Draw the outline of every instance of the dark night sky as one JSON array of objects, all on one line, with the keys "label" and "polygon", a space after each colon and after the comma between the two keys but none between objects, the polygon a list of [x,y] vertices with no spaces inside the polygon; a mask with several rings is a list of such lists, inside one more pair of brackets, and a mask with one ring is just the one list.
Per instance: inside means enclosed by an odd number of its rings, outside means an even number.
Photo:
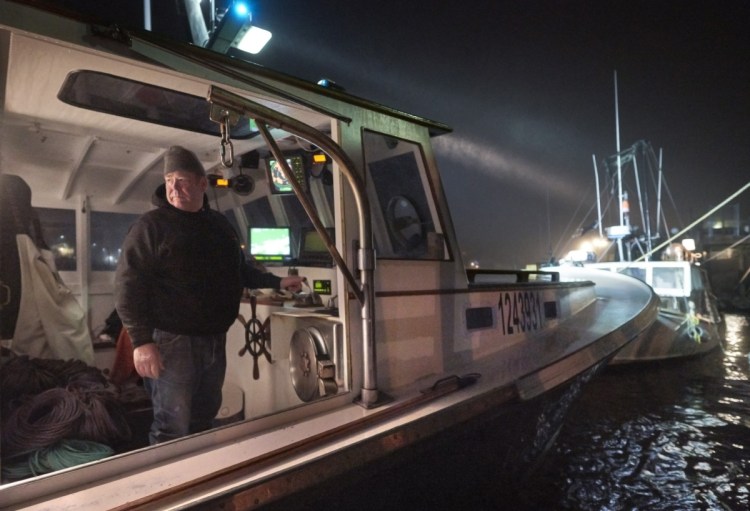
[{"label": "dark night sky", "polygon": [[[253,0],[256,23],[275,34],[256,62],[311,81],[324,77],[334,80],[350,93],[451,125],[453,133],[433,141],[465,258],[479,260],[482,266],[517,266],[546,258],[570,233],[565,231],[580,203],[594,204],[592,153],[599,159],[616,151],[614,72],[618,75],[621,148],[643,138],[664,151],[664,166],[667,182],[685,223],[700,216],[750,180],[750,35],[750,4],[747,0],[687,1],[520,1],[439,2],[435,0],[382,0],[375,2],[308,0]],[[750,219],[750,192],[744,194],[741,215]],[[167,0],[152,0],[154,6],[168,4]],[[70,4],[92,4],[81,0]]]}]

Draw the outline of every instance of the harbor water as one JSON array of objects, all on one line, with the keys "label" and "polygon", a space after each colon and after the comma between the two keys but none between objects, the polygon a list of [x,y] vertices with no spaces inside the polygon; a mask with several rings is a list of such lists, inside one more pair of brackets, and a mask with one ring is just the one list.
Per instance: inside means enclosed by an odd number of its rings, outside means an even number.
[{"label": "harbor water", "polygon": [[611,367],[591,383],[569,415],[556,444],[539,471],[521,496],[533,509],[603,510],[750,510],[750,372],[748,368],[750,345],[750,316],[726,315],[726,341],[723,349],[695,359],[626,367]]},{"label": "harbor water", "polygon": [[579,400],[572,406],[558,438],[533,475],[512,486],[492,473],[499,461],[474,457],[449,466],[437,455],[410,461],[407,465],[381,470],[340,491],[292,497],[279,505],[285,509],[372,510],[376,509],[566,510],[586,511],[645,510],[661,511],[750,510],[750,375],[748,355],[750,348],[750,316],[726,315],[726,342],[723,350],[716,350],[702,357],[677,361],[609,367],[588,384]]}]

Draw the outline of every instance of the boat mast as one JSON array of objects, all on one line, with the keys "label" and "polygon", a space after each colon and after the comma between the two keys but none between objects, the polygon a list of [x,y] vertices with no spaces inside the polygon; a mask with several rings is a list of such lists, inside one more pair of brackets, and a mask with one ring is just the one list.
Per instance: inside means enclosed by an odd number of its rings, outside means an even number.
[{"label": "boat mast", "polygon": [[[662,159],[663,153],[662,148],[660,148],[659,155],[658,179],[657,196],[656,226],[656,238],[658,239],[660,236],[660,228],[659,228],[661,220],[661,193],[663,174]],[[667,227],[665,223],[665,231]]]},{"label": "boat mast", "polygon": [[595,154],[592,154],[592,157],[595,174],[595,182],[597,203],[598,225],[599,236],[603,237],[602,217],[601,208],[601,200],[599,184],[598,170],[596,160]]},{"label": "boat mast", "polygon": [[648,207],[647,200],[644,200],[640,184],[639,172],[637,162],[637,153],[635,150],[632,155],[633,161],[633,169],[636,186],[638,202],[642,222],[646,232],[646,253],[649,253],[651,249],[651,231],[649,211]]},{"label": "boat mast", "polygon": [[[619,114],[618,98],[617,73],[615,69],[614,74],[615,109],[616,125],[616,141],[617,163],[618,190],[619,206],[619,225],[624,227],[624,216],[623,203],[624,199],[623,195],[622,182],[620,143]],[[620,236],[617,240],[619,258],[623,261],[623,250],[622,237]]]}]

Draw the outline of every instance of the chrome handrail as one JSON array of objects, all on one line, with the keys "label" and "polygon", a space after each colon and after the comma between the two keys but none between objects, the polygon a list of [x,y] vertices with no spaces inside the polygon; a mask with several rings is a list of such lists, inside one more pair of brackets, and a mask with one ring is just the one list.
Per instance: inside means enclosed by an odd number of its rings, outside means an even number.
[{"label": "chrome handrail", "polygon": [[[216,86],[211,85],[206,99],[212,105],[211,116],[214,121],[221,122],[238,114],[252,118],[266,141],[306,212],[324,241],[348,285],[360,303],[362,318],[363,368],[363,379],[360,404],[368,408],[376,406],[381,401],[377,387],[377,377],[374,332],[374,293],[373,278],[375,262],[369,204],[363,182],[355,171],[355,165],[343,149],[329,137],[315,128],[284,114]],[[268,126],[283,130],[308,140],[330,156],[349,183],[355,200],[359,226],[358,262],[360,279],[358,283],[328,235],[317,213],[293,175],[268,129]]]}]

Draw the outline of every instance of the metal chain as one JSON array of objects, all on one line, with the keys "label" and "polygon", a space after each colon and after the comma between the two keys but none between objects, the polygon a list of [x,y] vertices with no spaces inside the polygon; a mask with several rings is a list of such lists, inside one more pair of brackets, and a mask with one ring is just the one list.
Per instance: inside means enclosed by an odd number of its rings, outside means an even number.
[{"label": "metal chain", "polygon": [[[221,141],[221,162],[225,167],[230,168],[233,166],[234,158],[234,154],[233,145],[230,139],[229,118],[230,117],[227,113],[222,119],[220,123]],[[227,158],[227,146],[229,149],[229,153]]]}]

